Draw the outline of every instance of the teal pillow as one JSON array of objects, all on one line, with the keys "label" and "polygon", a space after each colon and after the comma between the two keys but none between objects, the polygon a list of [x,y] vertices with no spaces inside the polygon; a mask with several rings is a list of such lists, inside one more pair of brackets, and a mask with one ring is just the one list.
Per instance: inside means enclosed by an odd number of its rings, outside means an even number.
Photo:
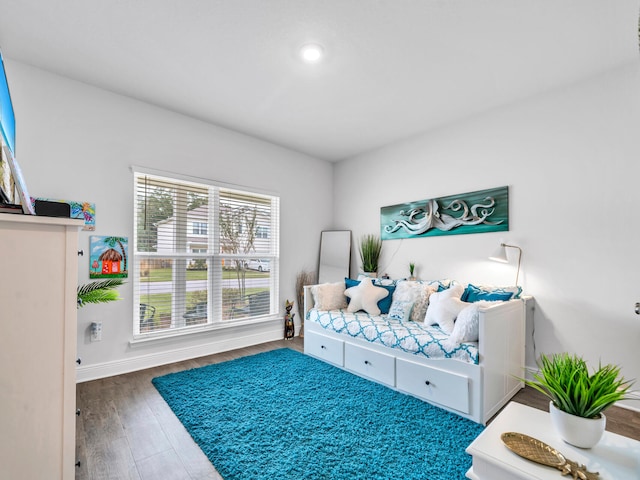
[{"label": "teal pillow", "polygon": [[[395,290],[395,285],[379,285],[374,279],[374,285],[378,287],[386,289],[388,291],[388,295],[384,298],[377,302],[378,307],[381,311],[382,314],[388,314],[391,306],[393,293]],[[361,281],[352,279],[345,278],[345,289],[359,285]],[[347,297],[347,303],[350,303],[350,298]]]},{"label": "teal pillow", "polygon": [[463,293],[461,299],[462,301],[471,303],[483,300],[484,301],[507,301],[513,298],[519,298],[522,288],[517,286],[511,287],[476,286],[471,284],[468,284]]}]

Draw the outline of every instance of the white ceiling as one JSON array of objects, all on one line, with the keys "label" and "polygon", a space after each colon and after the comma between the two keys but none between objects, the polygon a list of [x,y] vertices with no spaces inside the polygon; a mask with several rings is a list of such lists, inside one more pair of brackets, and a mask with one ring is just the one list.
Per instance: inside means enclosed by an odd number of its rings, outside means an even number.
[{"label": "white ceiling", "polygon": [[[150,103],[279,144],[329,161],[344,159],[499,105],[605,71],[638,58],[638,0],[86,0],[0,0],[0,43],[4,56]],[[328,54],[324,63],[306,66],[296,56],[298,47],[311,40],[321,43]]]}]

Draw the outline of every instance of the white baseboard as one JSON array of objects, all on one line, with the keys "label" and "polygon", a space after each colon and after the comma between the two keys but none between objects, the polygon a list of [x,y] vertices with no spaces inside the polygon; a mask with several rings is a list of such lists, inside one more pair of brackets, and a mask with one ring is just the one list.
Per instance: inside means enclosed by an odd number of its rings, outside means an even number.
[{"label": "white baseboard", "polygon": [[[627,404],[623,404],[619,402],[618,402],[614,404],[614,405],[621,408],[640,413],[640,408]],[[640,400],[640,397],[632,399],[633,400]],[[606,415],[606,410],[605,413]]]},{"label": "white baseboard", "polygon": [[282,333],[279,328],[277,331],[265,333],[264,331],[256,334],[237,337],[231,340],[227,339],[220,341],[213,340],[204,344],[193,346],[168,349],[161,352],[151,353],[109,362],[78,367],[76,371],[76,382],[79,383],[113,376],[200,357],[282,339]]}]

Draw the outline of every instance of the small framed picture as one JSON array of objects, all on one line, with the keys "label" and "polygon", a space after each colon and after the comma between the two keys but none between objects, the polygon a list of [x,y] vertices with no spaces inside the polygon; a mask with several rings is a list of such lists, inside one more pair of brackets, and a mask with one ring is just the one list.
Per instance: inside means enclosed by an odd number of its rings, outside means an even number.
[{"label": "small framed picture", "polygon": [[90,236],[90,278],[128,278],[128,238],[119,236]]}]

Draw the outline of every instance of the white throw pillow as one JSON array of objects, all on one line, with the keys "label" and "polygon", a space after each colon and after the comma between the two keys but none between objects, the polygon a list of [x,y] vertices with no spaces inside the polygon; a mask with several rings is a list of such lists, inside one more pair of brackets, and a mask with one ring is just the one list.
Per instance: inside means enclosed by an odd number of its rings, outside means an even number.
[{"label": "white throw pillow", "polygon": [[437,286],[415,281],[401,281],[396,284],[396,288],[393,294],[393,301],[413,302],[413,307],[410,316],[410,320],[415,321],[423,321],[425,317],[430,295],[437,290]]},{"label": "white throw pillow", "polygon": [[458,315],[455,321],[454,327],[449,337],[448,342],[451,346],[466,342],[475,342],[479,340],[479,308],[485,306],[492,305],[496,303],[502,303],[499,301],[477,301],[466,306]]},{"label": "white throw pillow", "polygon": [[479,329],[479,305],[476,303],[465,307],[458,315],[455,322],[454,327],[449,338],[450,342],[457,344],[464,342],[473,342],[478,341]]},{"label": "white throw pillow", "polygon": [[453,331],[455,319],[458,315],[469,303],[461,302],[460,298],[464,290],[463,286],[459,284],[454,284],[449,289],[431,294],[425,318],[425,325],[431,325],[438,324],[443,331],[449,334]]},{"label": "white throw pillow", "polygon": [[351,313],[363,310],[369,314],[375,316],[381,313],[377,303],[381,300],[389,295],[389,291],[387,289],[373,285],[372,278],[363,278],[358,286],[350,287],[344,291],[345,295],[351,299],[346,310]]},{"label": "white throw pillow", "polygon": [[313,296],[316,310],[334,310],[346,308],[347,304],[345,293],[345,285],[343,281],[340,282],[328,283],[312,286],[311,291]]}]

